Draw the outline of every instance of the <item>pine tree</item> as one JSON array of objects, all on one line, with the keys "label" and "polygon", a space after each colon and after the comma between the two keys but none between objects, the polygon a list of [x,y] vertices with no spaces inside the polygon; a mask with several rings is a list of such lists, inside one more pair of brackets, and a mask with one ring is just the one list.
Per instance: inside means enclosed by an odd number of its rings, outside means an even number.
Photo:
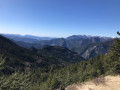
[{"label": "pine tree", "polygon": [[[111,48],[110,48],[108,53],[105,57],[106,60],[105,65],[107,69],[106,72],[109,71],[109,73],[116,73],[116,74],[120,73],[120,38],[115,38],[115,39],[112,45],[111,44]],[[117,33],[120,37],[120,33],[118,32]]]}]

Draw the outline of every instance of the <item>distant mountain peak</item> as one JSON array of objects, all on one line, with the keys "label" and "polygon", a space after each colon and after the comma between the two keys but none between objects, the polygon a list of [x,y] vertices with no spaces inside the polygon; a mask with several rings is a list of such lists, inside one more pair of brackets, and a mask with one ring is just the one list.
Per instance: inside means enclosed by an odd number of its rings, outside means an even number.
[{"label": "distant mountain peak", "polygon": [[81,39],[94,38],[99,38],[110,39],[112,37],[99,36],[86,35],[74,35],[70,36],[66,38],[67,40],[76,39]]}]

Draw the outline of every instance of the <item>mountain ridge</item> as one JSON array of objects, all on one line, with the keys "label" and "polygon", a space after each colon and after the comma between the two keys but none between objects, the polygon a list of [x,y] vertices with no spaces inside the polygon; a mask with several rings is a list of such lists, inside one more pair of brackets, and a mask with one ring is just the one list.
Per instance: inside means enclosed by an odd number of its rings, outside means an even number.
[{"label": "mountain ridge", "polygon": [[73,36],[69,36],[65,39],[69,40],[74,39],[84,39],[96,37],[97,38],[103,38],[110,39],[111,37],[99,36],[86,35],[71,35]]},{"label": "mountain ridge", "polygon": [[[87,59],[92,58],[90,57],[94,57],[98,55],[107,53],[109,46],[108,44],[103,44],[109,41],[113,42],[112,41],[115,39],[108,37],[93,36],[87,35],[73,35],[71,36],[70,36],[66,38],[56,38],[49,40],[40,40],[40,41],[36,39],[30,39],[32,38],[26,39],[24,39],[21,35],[22,39],[20,40],[18,39],[17,41],[13,40],[12,41],[16,43],[18,45],[22,47],[26,48],[30,49],[28,48],[35,47],[36,49],[40,49],[42,48],[46,45],[53,46],[58,46],[70,49],[71,50],[78,53],[81,52],[80,55]],[[27,37],[32,37],[28,35]],[[87,51],[84,49],[88,49],[88,51]],[[100,46],[101,44],[103,46]],[[9,38],[8,36],[7,38]],[[15,39],[17,39],[16,37]],[[96,46],[95,45],[96,42]],[[99,43],[100,45],[98,45]],[[94,45],[95,47],[93,47]]]},{"label": "mountain ridge", "polygon": [[[1,71],[7,73],[11,73],[15,71],[21,71],[28,70],[32,68],[40,67],[44,67],[52,65],[61,66],[69,64],[79,62],[77,61],[86,60],[79,55],[76,54],[78,53],[75,53],[67,49],[62,48],[64,47],[59,47],[59,49],[58,49],[55,47],[52,48],[54,52],[52,55],[50,50],[45,50],[44,48],[40,50],[38,50],[40,52],[37,52],[37,50],[30,49],[32,50],[24,48],[23,48],[19,46],[13,42],[6,38],[2,36],[0,36],[0,54],[1,58],[0,60],[1,66],[0,64]],[[65,52],[67,53],[62,53],[62,49]],[[48,48],[51,46],[46,46],[46,48]],[[72,56],[72,58],[71,58],[67,56]],[[56,54],[58,53],[59,53],[57,57]]]}]

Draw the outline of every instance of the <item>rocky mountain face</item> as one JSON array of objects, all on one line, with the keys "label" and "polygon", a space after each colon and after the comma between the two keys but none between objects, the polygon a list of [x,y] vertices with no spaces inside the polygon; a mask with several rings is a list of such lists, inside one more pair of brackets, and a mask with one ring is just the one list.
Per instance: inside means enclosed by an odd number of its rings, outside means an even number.
[{"label": "rocky mountain face", "polygon": [[98,43],[92,43],[85,45],[81,47],[78,47],[72,48],[72,51],[74,51],[78,53],[83,57],[86,59],[93,58],[91,57],[96,57],[98,55],[103,55],[107,53],[109,48],[110,48],[110,46],[113,42],[115,40],[111,40],[109,41]]},{"label": "rocky mountain face", "polygon": [[81,39],[77,39],[67,40],[69,50],[70,49],[76,47],[81,47],[88,44],[93,43],[99,43],[104,42],[109,40],[113,40],[112,39],[108,39],[99,37],[90,37],[92,38]]}]

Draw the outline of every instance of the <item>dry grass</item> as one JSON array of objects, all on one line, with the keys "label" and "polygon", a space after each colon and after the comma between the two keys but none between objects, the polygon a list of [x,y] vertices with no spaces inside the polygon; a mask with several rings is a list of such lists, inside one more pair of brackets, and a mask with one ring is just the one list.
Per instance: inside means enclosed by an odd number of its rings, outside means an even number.
[{"label": "dry grass", "polygon": [[97,78],[95,79],[90,82],[88,82],[78,85],[79,84],[75,85],[69,86],[65,89],[68,90],[120,90],[120,76],[105,76],[107,77],[103,77]]},{"label": "dry grass", "polygon": [[96,78],[92,81],[96,86],[102,84],[102,85],[106,85],[106,79],[103,77],[98,77],[100,78]]}]

